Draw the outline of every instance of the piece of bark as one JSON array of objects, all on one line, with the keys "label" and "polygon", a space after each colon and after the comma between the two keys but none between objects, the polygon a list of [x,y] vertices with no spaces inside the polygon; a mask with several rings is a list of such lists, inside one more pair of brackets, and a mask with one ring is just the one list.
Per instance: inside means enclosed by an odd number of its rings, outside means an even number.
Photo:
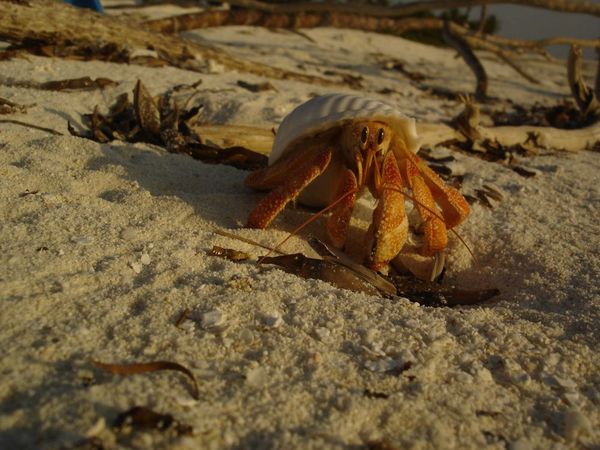
[{"label": "piece of bark", "polygon": [[413,30],[440,29],[443,22],[436,18],[408,18],[400,19],[386,18],[333,11],[315,12],[272,12],[253,9],[233,9],[231,10],[212,10],[147,21],[143,23],[147,29],[164,33],[176,33],[189,30],[228,25],[262,26],[268,28],[276,28],[291,29],[325,27],[360,29],[364,31],[383,32],[400,34]]},{"label": "piece of bark", "polygon": [[[600,150],[600,121],[585,128],[565,130],[551,127],[531,126],[515,126],[478,127],[477,131],[481,140],[488,139],[492,141],[496,140],[502,145],[508,146],[527,143],[535,135],[538,145],[551,149],[570,151],[577,151],[596,148]],[[269,155],[274,137],[271,131],[265,128],[229,125],[207,126],[199,125],[193,129],[204,139],[213,140],[220,145],[227,146],[243,145],[265,154]],[[432,147],[454,139],[461,139],[462,135],[456,130],[448,125],[440,123],[429,123],[417,122],[417,133],[422,140],[422,147]]]}]

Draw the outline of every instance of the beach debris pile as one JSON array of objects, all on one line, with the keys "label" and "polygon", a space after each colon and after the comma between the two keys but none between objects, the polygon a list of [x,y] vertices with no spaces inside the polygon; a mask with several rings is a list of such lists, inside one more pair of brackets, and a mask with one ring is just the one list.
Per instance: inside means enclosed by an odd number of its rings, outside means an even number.
[{"label": "beach debris pile", "polygon": [[106,114],[101,114],[97,106],[91,114],[85,114],[84,120],[91,130],[83,134],[76,131],[70,123],[68,127],[70,134],[103,143],[118,140],[129,142],[144,142],[162,146],[169,152],[186,154],[205,163],[230,165],[240,169],[252,170],[266,166],[268,158],[262,154],[241,146],[221,148],[203,142],[202,138],[198,135],[194,126],[202,106],[195,106],[188,109],[182,108],[172,99],[170,91],[154,98],[139,79],[133,92],[133,102],[129,100],[129,95],[125,93],[119,96]]}]

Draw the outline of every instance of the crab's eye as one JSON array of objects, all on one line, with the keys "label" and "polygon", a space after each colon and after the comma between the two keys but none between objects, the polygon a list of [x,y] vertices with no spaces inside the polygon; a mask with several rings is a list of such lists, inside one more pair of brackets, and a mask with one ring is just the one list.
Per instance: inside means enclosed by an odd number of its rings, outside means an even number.
[{"label": "crab's eye", "polygon": [[378,135],[377,140],[378,144],[382,144],[383,141],[385,136],[384,130],[381,127],[378,132]]},{"label": "crab's eye", "polygon": [[368,137],[368,128],[366,127],[364,127],[361,134],[361,140],[362,144],[366,144]]}]

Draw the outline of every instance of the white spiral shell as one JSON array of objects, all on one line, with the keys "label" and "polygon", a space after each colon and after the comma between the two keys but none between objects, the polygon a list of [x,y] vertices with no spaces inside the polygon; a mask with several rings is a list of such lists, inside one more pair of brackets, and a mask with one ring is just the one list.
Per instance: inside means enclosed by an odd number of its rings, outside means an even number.
[{"label": "white spiral shell", "polygon": [[419,149],[420,141],[417,135],[415,120],[403,114],[392,106],[380,100],[348,94],[329,94],[316,97],[300,105],[284,118],[278,129],[269,158],[269,164],[272,164],[294,147],[301,139],[340,125],[347,121],[360,120],[377,120],[386,123],[393,131],[401,136],[410,151],[415,152]]}]

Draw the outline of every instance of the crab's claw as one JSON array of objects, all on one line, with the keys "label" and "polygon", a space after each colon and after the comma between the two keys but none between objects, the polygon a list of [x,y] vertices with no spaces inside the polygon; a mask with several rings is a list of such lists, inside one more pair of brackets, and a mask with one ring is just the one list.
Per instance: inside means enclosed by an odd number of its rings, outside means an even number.
[{"label": "crab's claw", "polygon": [[399,253],[407,239],[408,231],[408,220],[405,213],[403,189],[404,184],[393,152],[388,152],[384,158],[381,169],[381,182],[377,192],[378,198],[378,204],[373,214],[373,219],[367,233],[367,242],[371,250],[368,259],[368,265],[374,270],[381,270]]}]

